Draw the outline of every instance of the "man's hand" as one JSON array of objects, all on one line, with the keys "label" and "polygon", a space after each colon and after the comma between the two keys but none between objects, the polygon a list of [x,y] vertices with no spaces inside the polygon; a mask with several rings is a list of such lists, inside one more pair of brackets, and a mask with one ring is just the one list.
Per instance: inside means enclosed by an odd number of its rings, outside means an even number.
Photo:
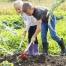
[{"label": "man's hand", "polygon": [[37,28],[33,36],[32,37],[31,42],[34,42],[35,41],[37,36],[41,30],[41,20],[38,20],[37,24],[38,22],[37,27]]},{"label": "man's hand", "polygon": [[35,43],[33,42],[37,39],[36,38],[33,34],[31,41],[31,43]]}]

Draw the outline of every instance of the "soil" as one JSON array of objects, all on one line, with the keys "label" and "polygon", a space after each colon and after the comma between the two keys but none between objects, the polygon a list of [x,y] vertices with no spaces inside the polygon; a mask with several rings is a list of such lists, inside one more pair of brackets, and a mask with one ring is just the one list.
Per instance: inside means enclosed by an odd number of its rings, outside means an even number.
[{"label": "soil", "polygon": [[6,60],[9,62],[13,63],[14,65],[15,66],[66,66],[66,56],[47,56],[40,54],[42,55],[33,56],[29,56],[27,60],[22,60],[18,59],[19,54],[15,54],[13,55],[9,55],[1,57],[0,58],[0,63],[1,63]]}]

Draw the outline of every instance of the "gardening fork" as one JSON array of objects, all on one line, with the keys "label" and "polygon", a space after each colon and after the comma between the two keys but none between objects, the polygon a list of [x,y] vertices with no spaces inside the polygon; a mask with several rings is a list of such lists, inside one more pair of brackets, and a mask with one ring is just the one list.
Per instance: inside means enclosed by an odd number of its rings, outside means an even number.
[{"label": "gardening fork", "polygon": [[30,42],[26,49],[25,48],[24,53],[26,53],[29,49],[33,42]]},{"label": "gardening fork", "polygon": [[31,46],[33,42],[30,42],[26,49],[25,48],[24,52],[21,53],[18,57],[18,59],[25,60],[29,59],[28,58],[28,56],[27,51],[28,51],[30,46]]}]

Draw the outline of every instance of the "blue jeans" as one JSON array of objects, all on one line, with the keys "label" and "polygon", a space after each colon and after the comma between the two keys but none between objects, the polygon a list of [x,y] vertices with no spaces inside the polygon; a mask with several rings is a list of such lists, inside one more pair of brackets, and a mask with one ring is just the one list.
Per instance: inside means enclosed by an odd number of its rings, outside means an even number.
[{"label": "blue jeans", "polygon": [[43,48],[46,53],[48,49],[48,45],[47,36],[48,29],[49,27],[50,34],[53,40],[55,40],[59,45],[59,43],[61,39],[61,37],[60,39],[55,30],[56,20],[55,16],[53,16],[51,21],[49,25],[47,22],[42,22],[41,27],[41,35],[43,47]]}]

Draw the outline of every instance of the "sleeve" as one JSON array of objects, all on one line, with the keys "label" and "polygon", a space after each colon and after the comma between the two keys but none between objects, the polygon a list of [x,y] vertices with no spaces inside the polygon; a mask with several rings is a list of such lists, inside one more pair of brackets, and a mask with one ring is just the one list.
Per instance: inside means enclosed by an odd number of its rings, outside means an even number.
[{"label": "sleeve", "polygon": [[36,17],[37,19],[38,20],[42,19],[42,14],[40,13],[38,13]]},{"label": "sleeve", "polygon": [[38,26],[39,26],[40,30],[41,28],[41,22],[43,21],[39,20],[38,20],[32,16],[32,19],[31,19],[34,24]]},{"label": "sleeve", "polygon": [[35,17],[31,16],[31,21],[35,24],[37,24],[37,19]]},{"label": "sleeve", "polygon": [[23,15],[23,18],[25,26],[25,30],[28,31],[30,26],[28,17]]}]

